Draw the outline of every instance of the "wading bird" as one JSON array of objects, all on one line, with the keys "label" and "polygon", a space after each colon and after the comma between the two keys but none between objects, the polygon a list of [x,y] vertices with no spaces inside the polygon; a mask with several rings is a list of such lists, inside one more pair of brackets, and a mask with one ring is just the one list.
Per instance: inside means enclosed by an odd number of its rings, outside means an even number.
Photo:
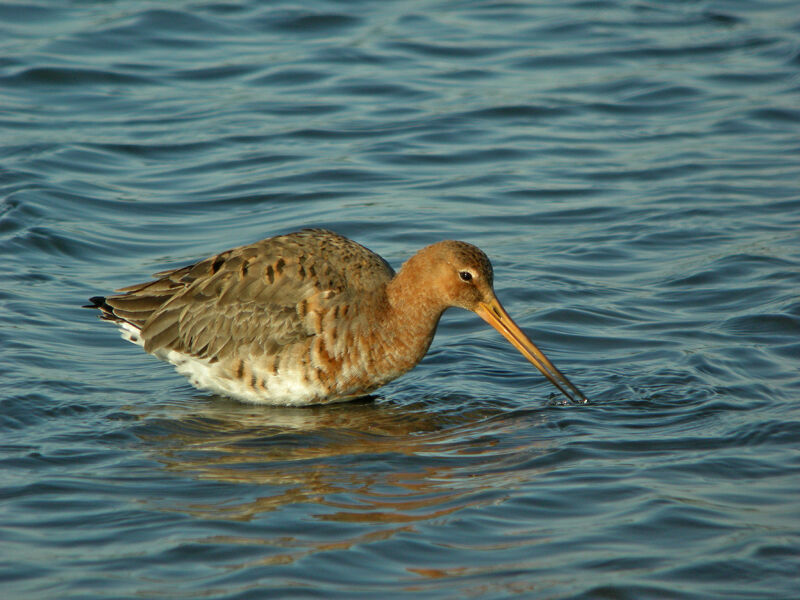
[{"label": "wading bird", "polygon": [[358,243],[327,230],[309,229],[234,248],[188,266],[155,274],[155,280],[122,288],[117,295],[92,297],[90,308],[99,308],[101,318],[117,323],[124,338],[173,365],[197,387],[253,403],[297,406],[342,401],[366,395],[413,368],[427,352],[442,314],[450,306],[472,310],[501,333],[571,401],[583,403],[587,399],[526,336],[505,311],[493,292],[493,269],[487,256],[477,247],[460,241],[443,241],[425,247],[403,264],[397,274],[383,258]]}]

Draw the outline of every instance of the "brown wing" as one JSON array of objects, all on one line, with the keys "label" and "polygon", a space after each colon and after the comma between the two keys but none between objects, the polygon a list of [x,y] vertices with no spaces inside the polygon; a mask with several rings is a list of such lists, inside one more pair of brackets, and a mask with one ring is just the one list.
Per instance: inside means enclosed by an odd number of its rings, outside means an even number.
[{"label": "brown wing", "polygon": [[331,308],[338,304],[356,304],[358,298],[382,288],[395,273],[382,258],[349,239],[324,230],[305,230],[295,233],[266,239],[254,244],[229,250],[189,266],[157,274],[158,279],[117,290],[126,293],[104,299],[115,318],[127,321],[141,328],[147,352],[170,349],[213,360],[225,355],[235,347],[273,355],[281,347],[299,342],[317,333],[314,319],[309,318],[310,311]]}]

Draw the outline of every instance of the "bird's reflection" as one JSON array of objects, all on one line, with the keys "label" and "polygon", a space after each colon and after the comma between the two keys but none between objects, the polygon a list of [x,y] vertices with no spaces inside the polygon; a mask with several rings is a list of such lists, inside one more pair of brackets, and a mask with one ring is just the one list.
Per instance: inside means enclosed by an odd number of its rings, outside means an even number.
[{"label": "bird's reflection", "polygon": [[530,451],[542,451],[536,443],[523,451],[507,442],[513,430],[530,427],[530,418],[517,418],[498,407],[444,410],[441,398],[429,403],[395,405],[382,400],[368,400],[311,408],[283,408],[250,406],[216,397],[201,397],[188,404],[166,405],[139,421],[137,434],[168,472],[223,484],[180,505],[166,506],[159,501],[159,510],[177,511],[202,519],[241,521],[273,519],[267,515],[291,506],[302,507],[307,520],[340,524],[342,531],[313,540],[289,535],[263,541],[288,550],[279,558],[271,552],[261,560],[290,560],[306,553],[393,535],[427,519],[443,518],[465,508],[495,501],[495,491],[517,485],[530,474],[515,471],[512,461],[530,459]]}]

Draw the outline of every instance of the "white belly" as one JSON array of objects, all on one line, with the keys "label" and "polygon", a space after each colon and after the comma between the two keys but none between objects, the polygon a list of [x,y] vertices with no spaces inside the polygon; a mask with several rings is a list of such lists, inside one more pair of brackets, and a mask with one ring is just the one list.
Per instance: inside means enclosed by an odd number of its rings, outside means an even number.
[{"label": "white belly", "polygon": [[219,363],[210,364],[207,360],[189,356],[170,350],[163,359],[175,365],[177,372],[187,377],[192,385],[198,388],[233,397],[239,400],[251,403],[290,406],[302,406],[326,401],[326,391],[318,384],[311,383],[300,374],[289,369],[282,370],[279,375],[255,372],[258,383],[254,385],[251,379],[238,379],[230,376],[230,370],[219,367]]},{"label": "white belly", "polygon": [[[238,379],[231,376],[230,370],[204,359],[191,356],[172,350],[155,352],[154,356],[174,365],[177,372],[187,377],[192,385],[200,389],[231,397],[246,402],[260,404],[290,406],[301,406],[320,403],[345,401],[353,397],[327,399],[326,391],[320,384],[308,381],[298,370],[282,369],[278,375],[256,371],[257,385],[253,385],[252,378]],[[128,323],[118,322],[123,338],[144,348],[144,342],[138,329]]]}]

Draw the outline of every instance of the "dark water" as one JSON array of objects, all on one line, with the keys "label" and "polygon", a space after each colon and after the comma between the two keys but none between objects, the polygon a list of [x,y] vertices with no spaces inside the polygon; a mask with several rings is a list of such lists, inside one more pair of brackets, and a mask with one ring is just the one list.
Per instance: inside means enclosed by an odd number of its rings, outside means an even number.
[{"label": "dark water", "polygon": [[[795,1],[351,2],[3,2],[0,12],[0,578],[4,598],[573,598],[798,598],[800,585],[800,18]],[[554,389],[474,314],[448,312],[429,355],[415,371],[385,387],[374,401],[306,410],[253,407],[206,395],[79,307],[87,298],[229,247],[305,226],[324,226],[353,237],[399,265],[414,249],[442,238],[459,238],[481,245],[494,260],[498,295],[518,321],[594,402],[587,406],[560,406]]]}]

